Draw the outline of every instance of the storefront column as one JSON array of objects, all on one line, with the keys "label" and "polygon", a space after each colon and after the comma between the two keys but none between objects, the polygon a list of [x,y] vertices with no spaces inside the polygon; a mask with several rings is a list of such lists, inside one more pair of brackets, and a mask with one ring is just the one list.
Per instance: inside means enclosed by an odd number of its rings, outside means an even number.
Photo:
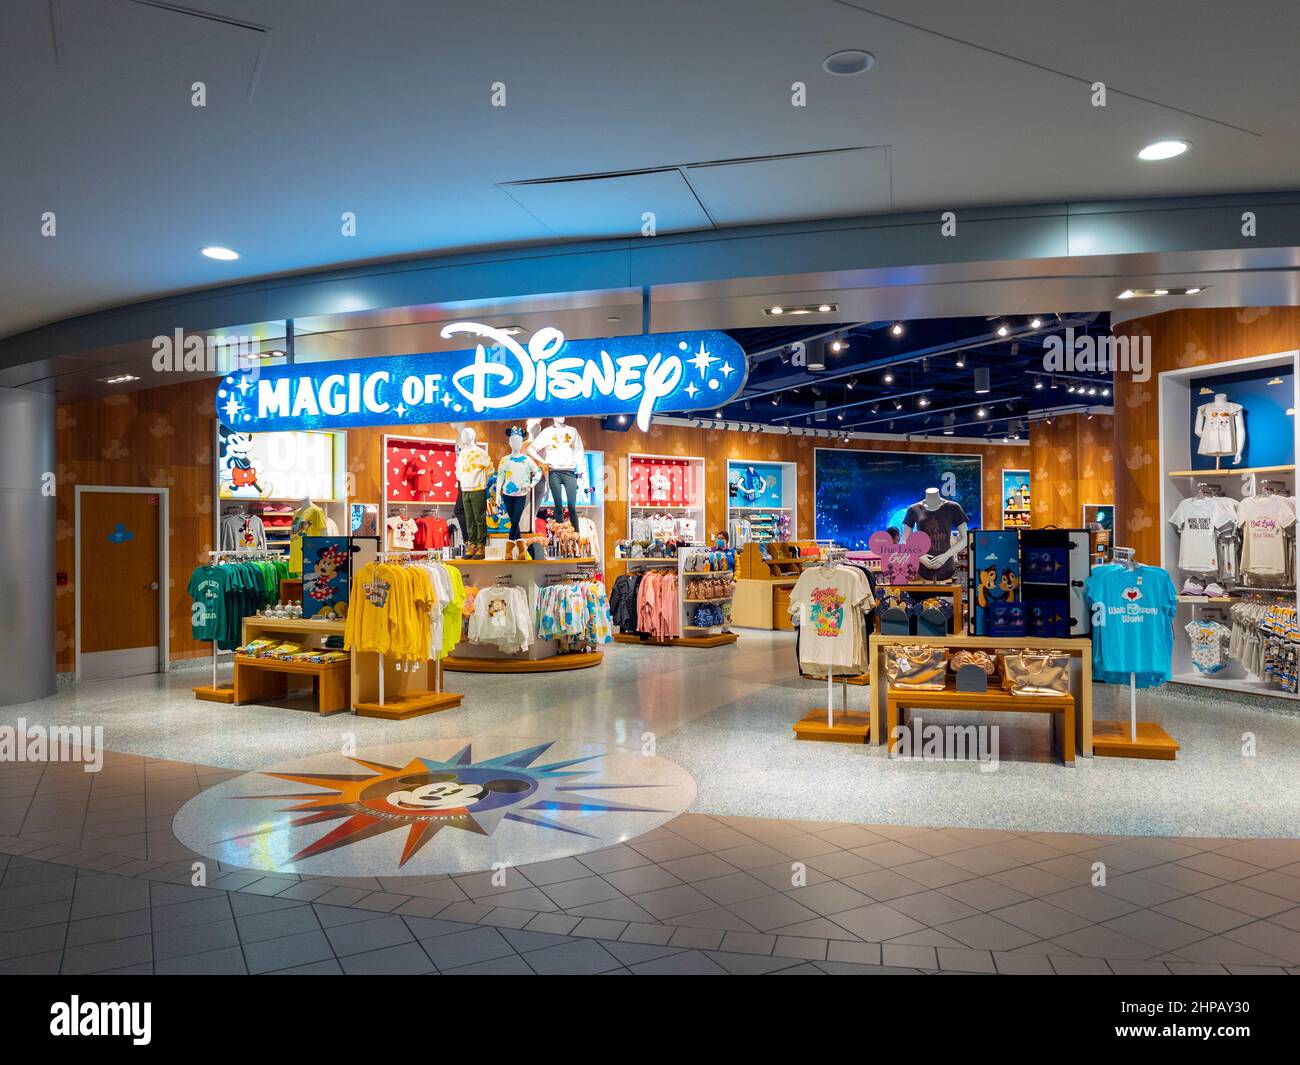
[{"label": "storefront column", "polygon": [[55,458],[55,406],[53,396],[28,390],[0,389],[0,616],[0,706],[49,697],[55,690],[55,619],[54,552],[56,512],[53,478]]}]

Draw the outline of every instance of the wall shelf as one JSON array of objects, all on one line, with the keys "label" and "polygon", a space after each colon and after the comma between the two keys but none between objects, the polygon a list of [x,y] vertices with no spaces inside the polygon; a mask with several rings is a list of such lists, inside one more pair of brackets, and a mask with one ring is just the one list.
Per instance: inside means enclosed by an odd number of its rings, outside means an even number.
[{"label": "wall shelf", "polygon": [[1233,467],[1221,469],[1189,470],[1168,471],[1167,476],[1172,477],[1200,477],[1233,476],[1241,474],[1291,473],[1295,472],[1295,465],[1285,465],[1250,467]]}]

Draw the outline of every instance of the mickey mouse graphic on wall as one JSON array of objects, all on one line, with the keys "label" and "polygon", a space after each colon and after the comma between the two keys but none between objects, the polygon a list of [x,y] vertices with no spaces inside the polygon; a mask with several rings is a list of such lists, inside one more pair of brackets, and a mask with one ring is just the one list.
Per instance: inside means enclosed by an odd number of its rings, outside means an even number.
[{"label": "mickey mouse graphic on wall", "polygon": [[221,494],[228,497],[246,497],[261,498],[270,494],[270,485],[265,488],[259,484],[257,471],[250,457],[254,435],[230,429],[224,425],[218,424],[221,455],[219,473],[221,481]]}]

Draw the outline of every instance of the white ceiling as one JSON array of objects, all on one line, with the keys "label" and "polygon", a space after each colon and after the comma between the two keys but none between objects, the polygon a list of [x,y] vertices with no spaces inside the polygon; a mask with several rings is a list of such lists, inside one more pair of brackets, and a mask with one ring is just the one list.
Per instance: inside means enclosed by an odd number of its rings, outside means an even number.
[{"label": "white ceiling", "polygon": [[[6,0],[0,46],[0,146],[0,336],[93,310],[188,289],[386,257],[640,232],[643,212],[655,211],[663,231],[859,212],[941,210],[993,204],[1285,189],[1300,186],[1300,145],[1293,108],[1300,97],[1300,5],[1282,0],[1219,3],[1206,0],[982,0],[802,0],[586,0],[357,3],[340,0],[185,0],[216,19],[177,13],[158,0]],[[833,78],[820,69],[826,54],[852,46],[873,52],[876,68],[857,78]],[[1190,139],[1194,150],[1162,165],[1138,163],[1136,149],[1163,136]],[[236,247],[244,256],[236,263],[209,262],[196,249],[212,242]],[[657,172],[563,186],[519,183],[629,172]],[[1091,107],[1089,85],[1100,79],[1110,88],[1107,108]],[[815,159],[754,160],[844,149],[873,149]],[[40,236],[40,215],[57,214],[57,237]],[[344,211],[357,213],[357,237],[339,234]],[[207,108],[189,104],[194,81],[207,85]],[[807,107],[789,104],[794,81],[807,85]],[[495,81],[506,83],[507,107],[489,105]]]}]

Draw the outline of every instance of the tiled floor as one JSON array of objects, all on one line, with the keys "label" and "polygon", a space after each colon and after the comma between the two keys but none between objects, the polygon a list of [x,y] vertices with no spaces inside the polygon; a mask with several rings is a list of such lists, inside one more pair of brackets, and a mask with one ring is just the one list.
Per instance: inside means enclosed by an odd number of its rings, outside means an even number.
[{"label": "tiled floor", "polygon": [[194,887],[195,859],[170,835],[170,820],[181,804],[230,771],[114,754],[97,775],[66,764],[0,766],[0,802],[11,816],[0,842],[0,972],[241,972],[800,973],[881,972],[1118,973],[1300,973],[1300,841],[1111,836],[782,820],[689,813],[614,847],[505,870],[452,876],[321,878],[262,874],[199,861],[207,884]]}]

